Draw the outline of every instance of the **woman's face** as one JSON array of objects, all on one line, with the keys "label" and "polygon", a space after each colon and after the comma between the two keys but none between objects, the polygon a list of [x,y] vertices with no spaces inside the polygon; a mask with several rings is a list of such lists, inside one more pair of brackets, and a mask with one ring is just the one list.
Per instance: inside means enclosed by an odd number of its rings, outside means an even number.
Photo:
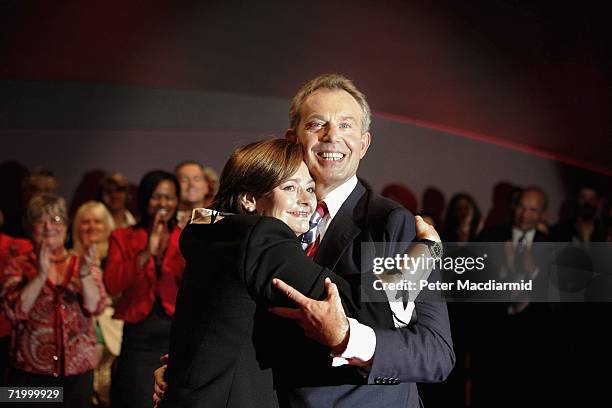
[{"label": "woman's face", "polygon": [[305,164],[303,161],[296,173],[291,177],[272,190],[270,193],[256,201],[256,210],[258,214],[274,217],[284,222],[298,235],[307,232],[309,228],[309,220],[317,205],[316,197],[314,192],[315,184]]},{"label": "woman's face", "polygon": [[168,180],[162,180],[156,187],[152,195],[149,200],[148,212],[152,220],[159,211],[161,221],[166,222],[170,221],[174,215],[178,204],[177,191],[174,183]]},{"label": "woman's face", "polygon": [[474,212],[471,204],[466,198],[462,198],[458,200],[454,210],[456,218],[461,223],[469,224],[472,221]]},{"label": "woman's face", "polygon": [[125,186],[121,186],[113,184],[104,189],[103,192],[102,199],[109,209],[114,212],[126,209],[128,188]]},{"label": "woman's face", "polygon": [[84,212],[80,218],[77,228],[77,233],[82,244],[86,248],[90,247],[93,244],[98,244],[102,242],[108,234],[108,232],[103,220],[103,216],[93,208],[90,208]]},{"label": "woman's face", "polygon": [[58,249],[64,245],[66,238],[67,227],[64,219],[56,214],[46,212],[32,223],[32,236],[33,240],[38,247],[44,245],[48,247],[52,250]]}]

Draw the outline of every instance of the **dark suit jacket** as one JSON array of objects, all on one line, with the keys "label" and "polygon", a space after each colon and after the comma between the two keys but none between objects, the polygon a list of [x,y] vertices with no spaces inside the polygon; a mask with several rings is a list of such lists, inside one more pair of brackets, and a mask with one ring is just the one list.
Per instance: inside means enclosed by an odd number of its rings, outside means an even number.
[{"label": "dark suit jacket", "polygon": [[[474,406],[501,406],[506,407],[551,405],[551,401],[556,401],[557,381],[554,390],[547,388],[546,382],[557,374],[553,368],[558,358],[566,368],[567,359],[554,356],[551,350],[563,339],[567,338],[567,320],[563,321],[563,334],[556,335],[553,322],[555,317],[551,304],[540,302],[531,302],[526,309],[515,315],[508,315],[509,298],[507,302],[472,303],[470,310],[470,318],[477,323],[472,325],[472,371],[473,387],[472,401]],[[548,280],[546,263],[542,248],[532,247],[532,253],[540,271],[533,285],[536,299],[546,293]],[[491,243],[512,241],[512,224],[485,228],[479,236],[478,241]],[[503,261],[505,257],[503,247],[498,245],[488,251],[489,261],[493,259]],[[487,273],[487,278],[495,278],[500,265],[496,263],[486,263],[492,270]],[[533,242],[547,242],[547,236],[536,230]],[[529,395],[531,403],[526,404],[524,395]],[[484,326],[481,322],[488,322]]]},{"label": "dark suit jacket", "polygon": [[[487,228],[482,231],[478,237],[478,241],[483,242],[501,242],[512,241],[512,225],[501,225]],[[536,230],[534,237],[534,242],[547,242],[547,236]]]},{"label": "dark suit jacket", "polygon": [[316,356],[317,345],[300,335],[299,331],[292,333],[290,328],[285,329],[290,346],[278,354],[293,357],[276,363],[274,371],[280,402],[295,407],[418,407],[420,403],[416,382],[442,382],[453,368],[455,360],[446,305],[440,302],[416,302],[416,319],[407,327],[400,329],[394,327],[391,311],[384,295],[375,302],[367,303],[361,302],[361,283],[367,284],[370,274],[362,274],[362,269],[372,265],[372,253],[362,252],[362,243],[384,242],[387,255],[405,251],[405,246],[397,243],[413,241],[415,234],[414,216],[403,207],[374,193],[358,183],[331,223],[322,241],[314,262],[329,268],[349,282],[354,300],[358,305],[357,317],[359,321],[372,327],[376,335],[376,350],[369,375],[352,366],[332,368],[329,356],[321,361]]},{"label": "dark suit jacket", "polygon": [[[258,308],[265,310],[272,305],[290,306],[285,296],[271,286],[271,280],[277,276],[311,298],[322,298],[325,294],[323,279],[328,276],[337,284],[341,293],[350,293],[350,288],[343,280],[328,270],[313,263],[303,252],[294,233],[283,223],[275,218],[237,215],[225,218],[214,224],[189,224],[180,237],[180,248],[187,262],[177,300],[170,341],[170,360],[166,376],[168,387],[162,407],[273,407],[277,405],[273,390],[272,375],[264,355],[254,345],[282,341],[282,333],[264,325],[258,327],[255,317]],[[344,304],[348,312],[355,309],[349,302]]]}]

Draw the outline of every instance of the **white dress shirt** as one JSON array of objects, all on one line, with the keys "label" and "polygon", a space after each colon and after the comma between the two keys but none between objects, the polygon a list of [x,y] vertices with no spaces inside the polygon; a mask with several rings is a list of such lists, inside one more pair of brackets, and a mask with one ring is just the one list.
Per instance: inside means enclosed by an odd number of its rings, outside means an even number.
[{"label": "white dress shirt", "polygon": [[515,249],[518,247],[520,238],[525,234],[525,237],[522,244],[525,248],[530,249],[534,240],[536,229],[534,228],[528,231],[523,231],[516,227],[512,227],[512,236],[513,248]]},{"label": "white dress shirt", "polygon": [[[341,354],[334,357],[332,365],[335,366],[350,364],[361,366],[368,366],[374,354],[376,347],[376,336],[374,330],[370,327],[360,323],[356,320],[352,318],[348,318],[350,327],[349,340],[345,351]],[[320,222],[317,228],[317,234],[322,240],[331,223],[341,207],[357,185],[358,181],[355,175],[331,192],[321,200],[325,202],[328,209],[328,213]],[[390,307],[394,313],[394,322],[396,327],[401,327],[406,325],[396,319],[395,316],[399,316],[402,321],[409,322],[414,308],[414,302],[409,302],[407,308],[404,309],[402,301],[390,301]]]}]

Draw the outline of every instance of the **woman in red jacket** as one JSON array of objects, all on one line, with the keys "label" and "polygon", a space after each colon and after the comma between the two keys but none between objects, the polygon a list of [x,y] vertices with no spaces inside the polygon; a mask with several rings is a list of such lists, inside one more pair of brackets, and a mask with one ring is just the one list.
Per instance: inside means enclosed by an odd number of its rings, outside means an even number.
[{"label": "woman in red jacket", "polygon": [[[32,251],[32,247],[29,240],[13,238],[0,232],[0,288],[2,285],[2,274],[10,258],[14,258]],[[10,322],[5,316],[1,307],[0,309],[0,386],[5,386],[7,372],[9,365],[10,336],[11,326]],[[0,228],[3,223],[3,215],[0,209]]]},{"label": "woman in red jacket", "polygon": [[142,219],[134,226],[116,230],[111,234],[104,280],[109,294],[117,296],[115,317],[124,321],[122,345],[116,373],[112,381],[111,402],[112,407],[127,407],[131,408],[150,407],[153,384],[151,373],[159,364],[159,356],[168,351],[170,326],[179,282],[184,268],[184,261],[178,249],[180,230],[176,225],[175,217],[178,201],[179,185],[174,175],[163,171],[153,171],[146,174],[140,182],[138,190],[138,205]]}]

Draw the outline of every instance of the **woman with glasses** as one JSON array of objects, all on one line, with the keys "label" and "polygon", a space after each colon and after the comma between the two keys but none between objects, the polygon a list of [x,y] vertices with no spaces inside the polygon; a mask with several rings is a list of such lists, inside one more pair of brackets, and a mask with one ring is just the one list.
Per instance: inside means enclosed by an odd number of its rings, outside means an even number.
[{"label": "woman with glasses", "polygon": [[33,197],[27,206],[26,225],[34,245],[34,250],[27,254],[10,259],[4,272],[1,296],[3,307],[12,324],[11,372],[8,381],[12,386],[45,387],[63,387],[63,407],[91,407],[93,371],[97,364],[96,339],[92,316],[100,313],[105,306],[106,295],[101,278],[101,271],[92,258],[85,256],[81,257],[67,250],[65,246],[67,227],[67,213],[64,199],[55,195],[44,194]]},{"label": "woman with glasses", "polygon": [[129,184],[126,178],[121,173],[115,172],[104,178],[100,183],[96,199],[104,203],[112,215],[114,222],[116,228],[123,228],[136,224],[136,219],[127,208],[130,197],[129,190]]},{"label": "woman with glasses", "polygon": [[111,407],[146,408],[151,407],[151,393],[153,389],[153,380],[151,374],[159,364],[159,356],[168,352],[171,319],[174,313],[176,294],[184,266],[184,261],[178,249],[180,230],[176,225],[176,212],[178,204],[179,184],[174,175],[164,171],[151,171],[144,176],[138,187],[138,206],[142,220],[134,226],[115,230],[111,235],[104,279],[109,295],[117,296],[114,318],[124,321],[121,350],[111,388]]}]

